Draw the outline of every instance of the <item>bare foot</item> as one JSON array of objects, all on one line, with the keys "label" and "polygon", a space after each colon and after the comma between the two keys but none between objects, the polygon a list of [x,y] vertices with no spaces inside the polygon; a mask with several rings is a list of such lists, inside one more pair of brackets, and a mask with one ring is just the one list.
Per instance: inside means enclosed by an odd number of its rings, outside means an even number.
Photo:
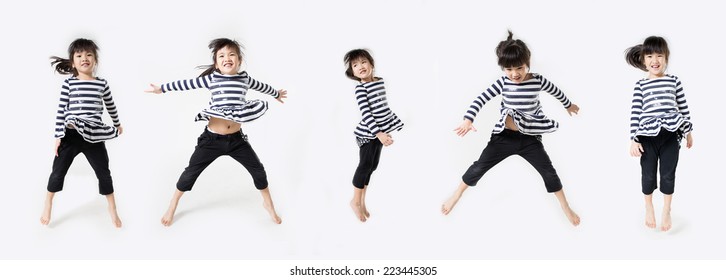
[{"label": "bare foot", "polygon": [[458,192],[455,192],[442,206],[441,211],[444,215],[448,215],[453,209],[453,208],[461,197],[462,193]]},{"label": "bare foot", "polygon": [[355,202],[355,200],[351,200],[350,205],[353,211],[357,217],[361,222],[366,222],[367,219],[366,218],[365,214],[362,210],[360,204]]},{"label": "bare foot", "polygon": [[108,210],[111,217],[112,221],[116,228],[120,228],[122,225],[122,223],[118,215],[115,207],[109,207]]},{"label": "bare foot", "polygon": [[366,203],[361,203],[361,206],[360,207],[362,212],[367,219],[370,218],[370,213],[369,213],[365,204]]},{"label": "bare foot", "polygon": [[563,208],[563,210],[566,216],[573,226],[578,226],[580,223],[580,218],[571,208],[567,207],[565,208]]},{"label": "bare foot", "polygon": [[275,224],[281,224],[282,220],[281,219],[277,214],[272,203],[263,202],[263,206],[267,211]]},{"label": "bare foot", "polygon": [[40,221],[42,225],[48,225],[51,219],[52,202],[46,200],[45,205]]},{"label": "bare foot", "polygon": [[670,210],[668,210],[664,209],[662,216],[661,231],[667,231],[671,229],[672,225]]},{"label": "bare foot", "polygon": [[646,212],[645,225],[649,228],[655,228],[656,226],[656,222],[653,205],[647,205],[646,203]]},{"label": "bare foot", "polygon": [[164,215],[161,220],[162,225],[169,227],[173,222],[173,220],[176,208],[175,206],[170,206],[166,213]]}]

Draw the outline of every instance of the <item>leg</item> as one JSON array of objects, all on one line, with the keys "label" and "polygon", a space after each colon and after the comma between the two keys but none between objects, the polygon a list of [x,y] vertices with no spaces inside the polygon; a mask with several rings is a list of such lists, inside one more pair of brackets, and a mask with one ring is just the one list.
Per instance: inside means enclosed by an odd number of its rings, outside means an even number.
[{"label": "leg", "polygon": [[368,210],[367,209],[365,201],[366,197],[367,189],[368,186],[366,184],[362,190],[361,199],[360,203],[361,201],[360,207],[362,212],[366,218],[370,218],[370,214]]},{"label": "leg", "polygon": [[161,221],[162,225],[166,226],[170,226],[173,222],[174,215],[180,199],[183,196],[184,192],[177,189],[174,193],[168,209],[164,216],[162,217]]},{"label": "leg", "polygon": [[516,132],[508,132],[506,131],[499,134],[492,135],[490,141],[482,152],[478,160],[476,161],[470,166],[462,177],[463,183],[469,186],[475,186],[485,173],[497,164],[509,156],[513,154],[518,144],[515,138],[510,134],[514,134]]},{"label": "leg", "polygon": [[112,192],[111,194],[105,195],[107,199],[108,205],[108,210],[111,217],[112,221],[115,226],[115,227],[119,228],[123,225],[119,217],[116,209],[116,205],[114,195]]},{"label": "leg", "polygon": [[655,144],[651,139],[655,137],[646,137],[640,136],[640,141],[643,148],[643,152],[640,158],[641,171],[642,181],[642,190],[643,194],[648,195],[652,194],[657,187],[657,180],[656,182],[657,170],[658,164],[659,152]]},{"label": "leg", "polygon": [[99,193],[102,195],[108,195],[114,192],[111,174],[109,167],[109,159],[107,151],[103,142],[97,143],[83,143],[83,153],[94,171],[99,182]]},{"label": "leg", "polygon": [[366,218],[366,219],[370,217],[370,214],[367,209],[366,204],[366,195],[368,187],[372,174],[377,168],[380,161],[381,154],[383,146],[381,142],[377,139],[372,141],[374,145],[373,146],[372,162],[371,165],[370,172],[366,178],[364,178],[364,185],[362,191],[360,202],[360,209]]},{"label": "leg", "polygon": [[571,223],[571,224],[575,226],[579,225],[580,221],[580,217],[571,209],[567,201],[563,190],[561,189],[559,190],[554,193],[559,202],[562,209],[567,218]]},{"label": "leg", "polygon": [[442,206],[441,211],[444,215],[448,215],[453,209],[453,208],[461,197],[465,190],[469,188],[467,184],[462,181],[459,185],[459,186],[455,192]]},{"label": "leg", "polygon": [[381,152],[383,145],[379,140],[373,139],[361,146],[359,150],[359,163],[353,176],[354,196],[350,203],[350,205],[354,213],[361,222],[365,222],[370,215],[367,211],[365,204],[365,194],[373,171],[377,168],[379,161]]},{"label": "leg", "polygon": [[48,192],[46,196],[45,204],[44,209],[42,213],[42,215],[40,219],[42,225],[48,225],[50,221],[51,217],[51,212],[53,199],[55,194],[54,192]]},{"label": "leg", "polygon": [[671,229],[672,225],[671,217],[670,213],[671,209],[672,196],[673,195],[669,194],[668,195],[664,195],[664,203],[662,217],[661,230],[663,231],[667,231]]},{"label": "leg", "polygon": [[72,130],[68,130],[68,135],[61,140],[61,143],[58,149],[58,155],[54,158],[52,170],[47,186],[48,194],[47,192],[44,208],[40,220],[42,225],[48,225],[51,219],[52,205],[55,193],[63,189],[64,179],[74,159],[80,152],[77,141],[72,134],[71,136]]},{"label": "leg", "polygon": [[470,186],[475,186],[485,173],[501,161],[513,154],[517,144],[513,136],[514,132],[506,130],[499,134],[493,134],[490,140],[478,159],[470,166],[462,177],[462,180],[454,193],[442,206],[441,210],[444,215],[448,215],[461,197],[466,189]]},{"label": "leg", "polygon": [[645,223],[648,228],[654,228],[656,227],[656,223],[654,211],[654,208],[652,200],[652,194],[646,194],[645,197],[645,202],[646,214]]},{"label": "leg", "polygon": [[270,188],[265,188],[261,190],[260,190],[263,200],[263,206],[266,210],[272,219],[274,223],[279,224],[281,224],[282,220],[281,219],[277,214],[275,210],[274,206],[269,189]]},{"label": "leg", "polygon": [[231,157],[241,164],[251,174],[255,186],[258,190],[262,190],[268,187],[267,175],[263,165],[247,140],[239,139],[228,153]]},{"label": "leg", "polygon": [[354,194],[353,198],[350,203],[350,205],[354,213],[361,222],[365,222],[367,220],[365,215],[362,210],[361,205],[362,198],[363,194],[363,188],[360,188],[354,187]]},{"label": "leg", "polygon": [[527,137],[524,141],[524,146],[519,154],[535,168],[544,180],[547,191],[551,193],[554,193],[567,219],[575,226],[579,225],[580,221],[580,217],[571,209],[564,193],[560,179],[555,170],[550,159],[543,146],[542,142],[534,137]]},{"label": "leg", "polygon": [[194,151],[189,161],[189,165],[185,169],[181,175],[177,183],[177,189],[183,192],[190,191],[200,174],[218,157],[225,153],[226,146],[226,142],[219,141],[216,139],[212,139],[212,133],[205,130],[199,138]]},{"label": "leg", "polygon": [[676,170],[679,158],[679,145],[676,133],[664,131],[661,131],[664,137],[663,142],[660,148],[660,179],[661,191],[664,195],[664,203],[662,215],[661,230],[664,231],[668,231],[672,226],[671,217],[670,213],[671,209],[672,194],[674,193],[675,177]]},{"label": "leg", "polygon": [[249,172],[253,179],[255,186],[261,193],[263,200],[263,206],[270,216],[274,223],[279,224],[283,222],[276,212],[274,206],[268,186],[266,172],[263,165],[247,140],[241,138],[235,141],[233,148],[229,153],[229,155],[241,164]]},{"label": "leg", "polygon": [[377,139],[373,139],[359,147],[359,163],[354,174],[353,181],[353,186],[362,190],[369,183],[372,173],[377,167],[380,156],[380,152],[382,148],[381,142]]},{"label": "leg", "polygon": [[84,141],[81,139],[74,139],[81,137],[76,134],[75,137],[71,134],[73,130],[69,130],[69,135],[61,139],[61,143],[58,149],[58,154],[54,159],[52,168],[47,187],[48,192],[57,192],[63,189],[65,177],[74,159],[81,151],[80,143],[77,141]]}]

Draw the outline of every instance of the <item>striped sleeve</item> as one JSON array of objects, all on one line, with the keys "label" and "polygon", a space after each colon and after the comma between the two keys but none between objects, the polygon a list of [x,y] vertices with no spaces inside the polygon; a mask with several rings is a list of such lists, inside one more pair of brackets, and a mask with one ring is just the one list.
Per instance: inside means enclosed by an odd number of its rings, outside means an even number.
[{"label": "striped sleeve", "polygon": [[279,94],[277,90],[276,90],[272,87],[264,83],[258,81],[254,79],[248,75],[249,82],[250,88],[259,92],[270,95],[275,98],[279,98]]},{"label": "striped sleeve", "polygon": [[564,108],[568,108],[571,106],[571,102],[561,90],[551,82],[545,78],[541,76],[540,75],[541,83],[541,90],[544,91],[548,93],[554,97],[563,104]]},{"label": "striped sleeve", "polygon": [[105,86],[104,89],[103,98],[105,106],[113,122],[113,125],[117,127],[120,126],[120,121],[118,115],[117,109],[115,105],[114,101],[112,97],[110,88],[107,81],[105,79],[104,81]]},{"label": "striped sleeve", "polygon": [[642,89],[639,82],[635,86],[634,90],[631,109],[630,124],[630,139],[639,142],[636,136],[636,133],[639,126],[641,113],[643,112],[643,96]]},{"label": "striped sleeve", "polygon": [[676,100],[679,111],[684,117],[689,118],[690,118],[690,113],[689,109],[681,82],[678,78],[674,76],[674,77],[676,81]]},{"label": "striped sleeve", "polygon": [[[679,111],[684,118],[690,122],[690,113],[681,81],[679,80],[677,76],[673,76],[676,81],[676,100]],[[692,130],[692,125],[686,125],[679,128],[684,135]]]},{"label": "striped sleeve", "polygon": [[465,114],[464,118],[474,122],[474,119],[486,102],[501,94],[504,82],[504,78],[503,77],[499,79],[488,88],[475,98]]},{"label": "striped sleeve", "polygon": [[191,79],[183,80],[167,83],[162,85],[162,93],[165,93],[169,91],[182,91],[195,89],[202,88],[209,88],[209,84],[211,83],[211,74],[209,75],[203,76]]},{"label": "striped sleeve", "polygon": [[368,92],[363,85],[357,85],[355,91],[356,99],[363,118],[362,123],[370,130],[371,134],[375,135],[381,131],[376,122],[373,116],[368,98]]},{"label": "striped sleeve", "polygon": [[61,138],[65,136],[65,116],[66,110],[69,100],[69,92],[70,84],[68,79],[66,79],[63,84],[61,89],[61,93],[59,103],[57,108],[55,126],[55,138]]}]

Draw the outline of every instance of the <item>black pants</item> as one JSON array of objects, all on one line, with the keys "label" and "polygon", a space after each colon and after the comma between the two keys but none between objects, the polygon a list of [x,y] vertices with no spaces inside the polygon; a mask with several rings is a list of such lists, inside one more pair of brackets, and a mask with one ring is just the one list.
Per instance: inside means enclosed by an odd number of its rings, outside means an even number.
[{"label": "black pants", "polygon": [[556,192],[562,189],[562,184],[544,148],[539,136],[535,136],[525,135],[519,132],[505,129],[504,131],[498,134],[493,134],[489,142],[481,154],[478,160],[471,165],[462,177],[463,182],[470,186],[475,186],[485,173],[497,164],[506,158],[512,155],[518,155],[522,157],[527,161],[539,172],[543,179],[548,193]]},{"label": "black pants", "polygon": [[246,137],[242,132],[224,135],[216,134],[209,131],[205,128],[204,132],[199,136],[197,145],[190,159],[189,164],[181,175],[177,183],[177,189],[181,191],[190,191],[199,176],[204,170],[209,165],[220,156],[227,155],[231,157],[243,165],[251,175],[253,179],[255,187],[260,190],[267,188],[268,184],[266,173],[263,165],[248,142]]},{"label": "black pants", "polygon": [[656,179],[657,177],[658,165],[660,162],[660,180],[661,192],[664,194],[674,194],[675,174],[679,156],[679,138],[676,132],[672,132],[662,129],[657,136],[651,137],[638,136],[644,151],[641,156],[640,162],[642,173],[642,192],[647,195],[652,194],[657,187]]},{"label": "black pants", "polygon": [[360,148],[359,153],[360,159],[358,167],[356,169],[353,179],[353,183],[354,187],[361,189],[368,185],[372,174],[377,169],[383,145],[378,139],[373,139],[359,147]]},{"label": "black pants", "polygon": [[109,160],[107,151],[104,142],[92,143],[86,142],[76,130],[67,128],[65,136],[61,139],[61,143],[58,149],[58,156],[54,158],[53,165],[47,188],[48,192],[57,192],[63,189],[65,177],[74,159],[79,153],[83,153],[86,158],[93,169],[99,182],[99,193],[102,195],[112,194],[114,191],[109,166]]}]

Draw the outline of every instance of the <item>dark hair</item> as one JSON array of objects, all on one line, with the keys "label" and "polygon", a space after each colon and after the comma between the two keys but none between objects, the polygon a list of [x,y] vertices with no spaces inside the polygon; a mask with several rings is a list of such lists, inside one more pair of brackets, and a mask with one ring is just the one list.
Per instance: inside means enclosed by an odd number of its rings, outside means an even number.
[{"label": "dark hair", "polygon": [[216,69],[217,58],[216,56],[218,51],[226,47],[230,48],[238,53],[240,59],[240,63],[243,56],[242,49],[243,47],[237,41],[226,38],[218,38],[211,41],[208,46],[212,51],[213,64],[209,65],[204,65],[196,67],[199,69],[206,69],[199,77],[205,76],[213,73]]},{"label": "dark hair", "polygon": [[670,52],[666,41],[663,37],[655,36],[650,36],[641,44],[631,47],[626,50],[625,58],[628,64],[644,71],[648,71],[644,63],[644,56],[650,54],[656,53],[665,55],[666,63],[669,59]]},{"label": "dark hair", "polygon": [[354,76],[351,62],[361,58],[366,59],[370,62],[371,66],[375,67],[374,60],[368,50],[364,49],[355,49],[346,53],[344,57],[344,62],[347,66],[345,73],[347,77],[356,81],[360,80]]},{"label": "dark hair", "polygon": [[525,65],[529,68],[530,62],[530,58],[531,56],[530,51],[524,42],[518,39],[516,40],[512,39],[514,34],[508,29],[508,36],[506,40],[500,42],[496,48],[496,53],[498,60],[498,65],[503,68],[514,67]]},{"label": "dark hair", "polygon": [[80,52],[85,51],[93,53],[97,63],[98,61],[98,53],[99,47],[91,40],[82,38],[78,38],[71,43],[68,48],[68,58],[63,58],[56,56],[51,56],[51,66],[53,66],[58,73],[63,74],[71,74],[77,77],[78,73],[77,71],[73,66],[73,56],[76,52]]}]

